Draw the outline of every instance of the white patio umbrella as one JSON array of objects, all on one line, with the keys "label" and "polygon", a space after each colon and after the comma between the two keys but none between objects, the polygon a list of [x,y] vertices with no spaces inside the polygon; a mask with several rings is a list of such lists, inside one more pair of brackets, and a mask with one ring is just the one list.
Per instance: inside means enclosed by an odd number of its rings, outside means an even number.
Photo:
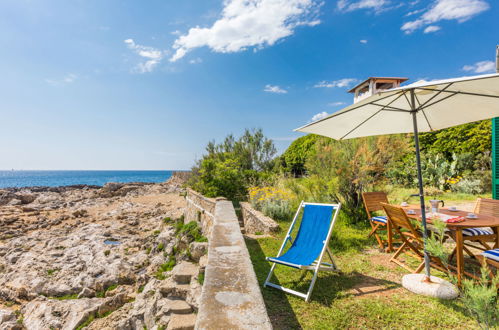
[{"label": "white patio umbrella", "polygon": [[[476,121],[499,117],[499,73],[428,82],[424,81],[380,92],[345,108],[327,117],[294,130],[326,136],[339,140],[370,136],[401,133],[414,133],[419,189],[419,194],[424,238],[426,243],[426,219],[418,133],[432,131]],[[430,280],[430,265],[428,253],[424,248],[426,281]]]}]

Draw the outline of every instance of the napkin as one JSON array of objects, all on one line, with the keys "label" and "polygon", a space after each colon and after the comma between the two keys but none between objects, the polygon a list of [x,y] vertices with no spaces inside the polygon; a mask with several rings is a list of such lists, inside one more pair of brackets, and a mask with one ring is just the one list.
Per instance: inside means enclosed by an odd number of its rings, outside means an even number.
[{"label": "napkin", "polygon": [[429,213],[428,215],[428,219],[435,220],[439,219],[437,220],[443,221],[447,223],[456,223],[460,222],[465,221],[464,217],[456,216],[452,216],[441,213]]}]

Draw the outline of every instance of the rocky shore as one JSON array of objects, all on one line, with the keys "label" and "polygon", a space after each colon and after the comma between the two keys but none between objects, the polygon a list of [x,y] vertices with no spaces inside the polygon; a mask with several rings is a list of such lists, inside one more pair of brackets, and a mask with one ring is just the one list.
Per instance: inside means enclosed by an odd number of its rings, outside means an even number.
[{"label": "rocky shore", "polygon": [[179,180],[173,179],[161,184],[135,183],[124,184],[110,183],[102,187],[93,186],[43,187],[0,189],[0,329],[188,329],[194,326],[202,284],[207,243],[195,223],[184,224],[185,201]]}]

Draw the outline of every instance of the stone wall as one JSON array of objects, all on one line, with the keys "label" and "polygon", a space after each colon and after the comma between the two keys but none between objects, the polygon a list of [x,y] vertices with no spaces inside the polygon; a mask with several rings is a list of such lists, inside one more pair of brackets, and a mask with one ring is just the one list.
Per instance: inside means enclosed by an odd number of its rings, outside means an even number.
[{"label": "stone wall", "polygon": [[221,199],[217,199],[209,241],[208,258],[196,325],[196,329],[268,329],[272,328],[244,239],[241,233],[237,217],[232,202]]},{"label": "stone wall", "polygon": [[215,211],[216,199],[212,198],[208,198],[193,190],[187,187],[186,194],[186,198],[187,204],[186,209],[184,215],[184,222],[187,223],[193,221],[197,222],[202,226],[203,233],[206,237],[210,237],[211,231],[213,224],[214,215]]},{"label": "stone wall", "polygon": [[279,230],[279,226],[274,220],[253,208],[250,203],[244,202],[240,202],[243,219],[245,232],[249,234],[254,234],[258,233],[265,234],[275,233]]}]

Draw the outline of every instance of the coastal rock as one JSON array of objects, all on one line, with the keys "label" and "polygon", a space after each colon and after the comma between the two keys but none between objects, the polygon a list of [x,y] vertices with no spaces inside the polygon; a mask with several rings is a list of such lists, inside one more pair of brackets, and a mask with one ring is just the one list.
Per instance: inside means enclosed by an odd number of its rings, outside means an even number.
[{"label": "coastal rock", "polygon": [[[196,276],[177,273],[177,279],[186,284],[180,284],[171,278],[173,272],[163,272],[164,280],[155,279],[159,268],[170,258],[170,254],[179,253],[175,246],[188,247],[190,242],[176,237],[174,228],[162,221],[166,216],[176,220],[184,213],[185,199],[166,183],[156,184],[131,183],[105,188],[84,186],[74,187],[50,187],[15,188],[0,191],[0,294],[2,301],[20,305],[24,329],[75,329],[93,316],[106,316],[94,318],[87,329],[135,329],[167,327],[174,313],[186,313],[196,309],[193,300],[201,293],[191,289]],[[1,310],[0,315],[0,330],[20,328],[15,314]],[[192,272],[197,273],[198,266],[193,264]],[[19,205],[6,205],[13,200]],[[27,196],[23,201],[16,196]],[[177,263],[181,260],[177,254]]]},{"label": "coastal rock", "polygon": [[12,199],[16,198],[16,195],[14,193],[4,190],[0,190],[0,206],[3,205],[7,205]]},{"label": "coastal rock", "polygon": [[8,322],[15,320],[16,318],[15,314],[12,311],[8,310],[0,310],[0,325],[2,325]]},{"label": "coastal rock", "polygon": [[21,202],[21,204],[29,204],[35,201],[37,197],[35,194],[16,194],[16,199],[20,200]]},{"label": "coastal rock", "polygon": [[112,192],[116,191],[124,186],[124,184],[120,183],[113,182],[109,182],[104,185],[102,189],[103,191]]},{"label": "coastal rock", "polygon": [[205,255],[208,249],[208,243],[206,242],[192,242],[189,247],[189,250],[191,254],[191,259],[196,262],[199,262],[200,258]]},{"label": "coastal rock", "polygon": [[54,300],[43,298],[38,298],[28,303],[22,310],[24,316],[23,325],[28,329],[74,329],[85,322],[91,317],[102,315],[121,306],[123,301],[116,297],[102,299],[96,298],[88,298],[69,300]]}]

